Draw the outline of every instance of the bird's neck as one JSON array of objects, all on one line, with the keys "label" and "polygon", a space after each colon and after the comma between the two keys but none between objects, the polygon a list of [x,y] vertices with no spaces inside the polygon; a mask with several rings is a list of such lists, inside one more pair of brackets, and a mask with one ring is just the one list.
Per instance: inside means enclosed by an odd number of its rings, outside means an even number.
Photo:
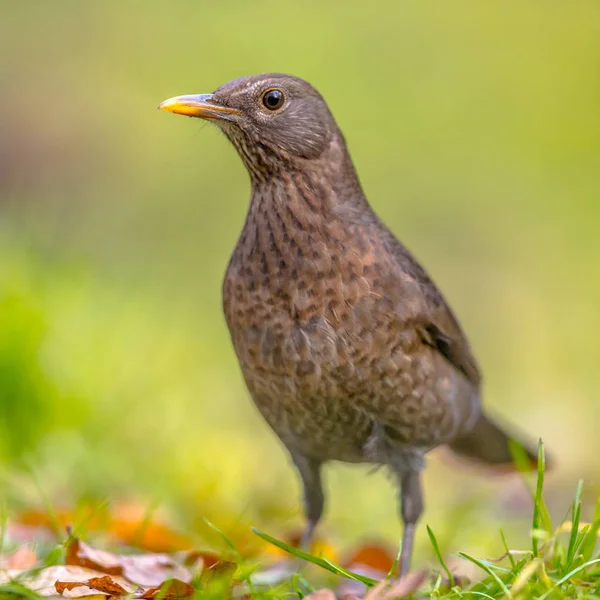
[{"label": "bird's neck", "polygon": [[329,155],[318,161],[291,164],[261,181],[253,180],[251,201],[245,225],[236,248],[236,259],[246,264],[257,263],[261,272],[265,275],[289,268],[294,272],[314,268],[331,255],[331,249],[349,246],[363,224],[372,223],[377,219],[366,201],[350,158],[343,147],[333,147]]},{"label": "bird's neck", "polygon": [[313,226],[350,214],[371,214],[371,210],[365,197],[355,169],[347,150],[343,137],[340,135],[333,138],[328,147],[319,158],[314,160],[296,159],[283,160],[260,177],[251,176],[252,184],[252,192],[249,216],[271,214],[275,219],[284,212],[292,214],[300,223],[313,224]]}]

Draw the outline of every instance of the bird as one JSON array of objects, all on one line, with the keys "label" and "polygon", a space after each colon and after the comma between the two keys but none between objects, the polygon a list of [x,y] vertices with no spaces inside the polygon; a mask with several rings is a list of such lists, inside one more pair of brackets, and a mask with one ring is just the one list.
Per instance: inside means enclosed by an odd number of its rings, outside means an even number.
[{"label": "bird", "polygon": [[428,274],[374,211],[367,200],[342,133],[321,94],[305,80],[279,72],[240,77],[221,86],[214,93],[175,96],[159,104],[160,110],[213,122],[236,148],[250,178],[251,196],[245,223],[229,262],[223,284],[223,308],[232,343],[248,389],[257,408],[287,450],[302,482],[306,523],[301,545],[308,548],[325,506],[321,467],[330,460],[387,467],[398,486],[399,511],[403,526],[399,575],[409,572],[416,528],[424,507],[421,479],[427,452],[446,445],[457,454],[489,466],[509,470],[514,467],[512,445],[520,447],[533,467],[537,463],[538,447],[522,433],[513,430],[481,410],[481,371],[458,319]]}]

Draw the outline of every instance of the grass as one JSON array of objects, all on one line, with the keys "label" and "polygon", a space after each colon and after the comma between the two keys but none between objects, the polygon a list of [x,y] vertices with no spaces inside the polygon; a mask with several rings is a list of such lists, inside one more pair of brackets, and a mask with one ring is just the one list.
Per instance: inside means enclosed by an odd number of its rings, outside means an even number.
[{"label": "grass", "polygon": [[[430,527],[426,527],[437,563],[430,566],[429,575],[420,589],[413,590],[412,597],[417,598],[455,599],[466,598],[557,600],[571,598],[600,598],[600,554],[597,548],[597,538],[600,527],[600,499],[597,503],[592,523],[584,523],[581,518],[583,482],[577,484],[570,510],[570,518],[556,526],[552,524],[544,499],[545,458],[541,441],[539,447],[539,466],[535,482],[524,473],[525,483],[530,486],[533,505],[530,534],[530,547],[525,549],[511,549],[503,533],[499,532],[506,553],[498,559],[478,558],[459,551],[456,557],[475,566],[480,575],[472,581],[460,576],[443,557],[434,533]],[[326,584],[335,590],[343,580],[351,580],[363,586],[366,591],[376,587],[380,593],[385,593],[386,585],[392,585],[393,572],[383,573],[377,578],[347,569],[326,558],[303,551],[256,529],[254,533],[265,541],[288,553],[292,557],[309,568],[280,582],[275,577],[270,585],[263,583],[270,564],[252,563],[243,558],[232,540],[208,520],[207,525],[223,538],[229,554],[237,565],[236,571],[210,577],[204,574],[193,581],[196,598],[220,598],[228,596],[234,587],[247,597],[259,600],[307,597],[316,588]],[[19,579],[0,586],[0,598],[31,598],[36,596]],[[62,560],[66,541],[48,550],[41,566],[56,564]],[[83,528],[80,524],[76,529],[81,532]]]},{"label": "grass", "polygon": [[[442,556],[433,531],[427,526],[428,534],[439,563],[438,567],[433,566],[433,577],[427,586],[415,592],[414,596],[444,599],[455,599],[468,597],[499,598],[565,599],[570,598],[600,598],[600,555],[596,548],[599,528],[600,500],[597,504],[593,523],[582,523],[581,516],[583,481],[578,483],[571,508],[571,520],[561,523],[557,528],[553,527],[543,496],[545,461],[543,446],[540,440],[537,476],[533,493],[533,509],[531,533],[531,549],[521,550],[510,550],[503,533],[500,532],[506,552],[500,561],[476,558],[462,552],[457,553],[459,557],[473,564],[482,572],[483,578],[470,585],[459,585]],[[256,532],[261,537],[301,559],[338,575],[360,581],[368,587],[376,586],[378,581],[346,570],[321,557],[316,557],[289,546],[261,532]]]}]

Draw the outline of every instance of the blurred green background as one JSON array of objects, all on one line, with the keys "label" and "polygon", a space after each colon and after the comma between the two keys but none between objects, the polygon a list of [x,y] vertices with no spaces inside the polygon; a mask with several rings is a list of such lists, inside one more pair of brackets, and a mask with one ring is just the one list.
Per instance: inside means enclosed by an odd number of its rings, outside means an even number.
[{"label": "blurred green background", "polygon": [[[548,482],[551,510],[560,518],[577,479],[586,478],[588,500],[593,500],[599,486],[600,358],[600,5],[597,1],[543,2],[418,1],[328,2],[203,1],[2,2],[0,27],[0,482],[4,499],[14,511],[40,504],[40,488],[55,506],[67,506],[81,498],[123,500],[159,505],[180,528],[196,531],[205,515],[227,530],[239,522],[259,524],[275,534],[301,523],[295,476],[277,442],[251,404],[241,378],[221,312],[221,279],[246,213],[250,181],[233,149],[212,126],[155,111],[159,101],[177,94],[209,92],[232,78],[267,71],[286,71],[310,80],[324,94],[345,134],[366,191],[375,209],[430,271],[458,313],[484,370],[486,404],[547,443],[560,464]],[[497,529],[528,518],[529,504],[518,480],[480,478],[433,455],[426,475],[427,521],[449,549],[481,547],[501,554]],[[393,487],[381,472],[366,478],[367,468],[337,465],[328,469],[329,508],[323,532],[346,541],[377,534],[394,543],[401,531]]]}]

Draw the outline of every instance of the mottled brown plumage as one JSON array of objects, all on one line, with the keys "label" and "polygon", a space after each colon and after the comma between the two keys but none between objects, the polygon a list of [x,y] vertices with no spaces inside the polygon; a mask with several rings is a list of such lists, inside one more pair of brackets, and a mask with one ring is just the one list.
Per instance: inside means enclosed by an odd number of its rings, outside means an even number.
[{"label": "mottled brown plumage", "polygon": [[398,479],[404,525],[402,573],[408,569],[415,525],[422,511],[420,476],[426,452],[442,444],[450,444],[456,451],[489,464],[511,464],[507,435],[480,412],[480,376],[476,361],[455,316],[427,274],[375,214],[365,198],[342,135],[322,97],[307,82],[283,74],[267,74],[231,81],[211,95],[178,97],[161,104],[162,109],[212,120],[221,128],[237,149],[251,177],[252,194],[246,222],[230,261],[223,287],[225,317],[247,386],[258,409],[288,449],[303,481],[308,524],[304,541],[308,542],[323,510],[320,467],[326,461],[366,462],[388,466]]}]

